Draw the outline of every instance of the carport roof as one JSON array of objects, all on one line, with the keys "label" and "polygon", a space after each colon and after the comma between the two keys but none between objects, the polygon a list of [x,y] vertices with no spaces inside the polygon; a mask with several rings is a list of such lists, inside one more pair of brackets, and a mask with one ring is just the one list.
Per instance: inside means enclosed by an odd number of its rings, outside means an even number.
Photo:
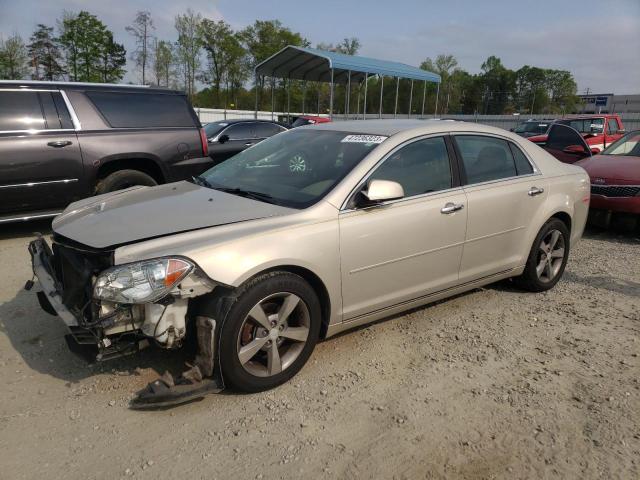
[{"label": "carport roof", "polygon": [[334,69],[334,83],[346,83],[351,71],[351,81],[360,81],[368,74],[379,75],[440,83],[440,76],[434,73],[402,63],[350,55],[334,52],[294,46],[288,46],[277,53],[258,64],[255,68],[255,76],[266,76],[325,82],[331,82],[331,70]]}]

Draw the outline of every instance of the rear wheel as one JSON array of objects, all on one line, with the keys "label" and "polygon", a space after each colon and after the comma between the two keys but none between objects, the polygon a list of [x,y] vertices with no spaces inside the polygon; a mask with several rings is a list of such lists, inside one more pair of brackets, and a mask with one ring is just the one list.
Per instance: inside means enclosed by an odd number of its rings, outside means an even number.
[{"label": "rear wheel", "polygon": [[274,272],[257,277],[240,289],[234,302],[226,314],[220,333],[220,364],[224,379],[237,389],[248,392],[262,391],[278,386],[293,377],[306,363],[318,340],[321,322],[320,303],[312,287],[301,277],[287,272]]},{"label": "rear wheel", "polygon": [[552,218],[542,227],[535,240],[529,255],[523,274],[515,279],[516,283],[524,289],[535,292],[545,291],[553,287],[560,279],[565,269],[569,253],[570,234],[566,224],[557,218]]},{"label": "rear wheel", "polygon": [[155,179],[149,175],[138,170],[128,169],[127,169],[114,172],[99,180],[96,186],[96,194],[101,194],[121,190],[135,186],[154,186],[158,184]]}]

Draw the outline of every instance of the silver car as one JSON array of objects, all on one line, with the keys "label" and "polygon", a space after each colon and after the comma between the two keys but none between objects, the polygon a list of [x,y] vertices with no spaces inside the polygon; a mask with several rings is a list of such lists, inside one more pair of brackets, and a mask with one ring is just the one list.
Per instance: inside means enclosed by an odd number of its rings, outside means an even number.
[{"label": "silver car", "polygon": [[504,130],[475,124],[446,121],[379,120],[337,122],[295,129],[275,136],[235,156],[193,180],[154,187],[137,187],[72,203],[53,223],[53,247],[40,237],[29,246],[40,287],[38,297],[44,309],[60,316],[70,329],[70,344],[91,348],[99,360],[134,352],[150,343],[165,348],[179,348],[191,333],[197,344],[196,359],[181,376],[165,375],[140,392],[133,406],[171,405],[230,386],[249,392],[265,390],[286,382],[302,368],[319,340],[360,325],[509,277],[526,290],[540,292],[553,287],[563,274],[570,248],[581,238],[588,211],[590,177],[579,167],[561,163],[532,142]]}]

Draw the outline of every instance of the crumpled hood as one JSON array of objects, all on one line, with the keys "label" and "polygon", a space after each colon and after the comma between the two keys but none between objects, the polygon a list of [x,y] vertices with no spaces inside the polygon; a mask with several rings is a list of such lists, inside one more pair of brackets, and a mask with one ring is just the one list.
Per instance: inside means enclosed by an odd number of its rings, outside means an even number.
[{"label": "crumpled hood", "polygon": [[104,248],[185,231],[288,214],[298,210],[275,205],[230,194],[183,181],[154,187],[138,187],[86,199],[70,204],[64,212],[53,221],[53,229],[55,233],[93,248]]}]

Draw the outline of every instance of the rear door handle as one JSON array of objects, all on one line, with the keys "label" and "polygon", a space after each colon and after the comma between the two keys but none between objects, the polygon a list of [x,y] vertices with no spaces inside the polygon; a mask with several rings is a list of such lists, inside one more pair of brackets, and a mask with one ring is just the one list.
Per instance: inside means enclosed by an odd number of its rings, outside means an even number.
[{"label": "rear door handle", "polygon": [[541,194],[544,193],[544,189],[533,186],[533,188],[532,186],[528,192],[528,195],[533,197]]},{"label": "rear door handle", "polygon": [[440,210],[442,214],[451,214],[464,208],[464,204],[457,204],[449,202],[447,203],[446,203],[444,207]]},{"label": "rear door handle", "polygon": [[52,141],[47,143],[48,146],[55,148],[62,148],[70,145],[73,143],[70,141],[65,141],[60,140],[56,141]]},{"label": "rear door handle", "polygon": [[254,144],[251,142],[247,143],[245,143],[245,146],[250,146]]}]

